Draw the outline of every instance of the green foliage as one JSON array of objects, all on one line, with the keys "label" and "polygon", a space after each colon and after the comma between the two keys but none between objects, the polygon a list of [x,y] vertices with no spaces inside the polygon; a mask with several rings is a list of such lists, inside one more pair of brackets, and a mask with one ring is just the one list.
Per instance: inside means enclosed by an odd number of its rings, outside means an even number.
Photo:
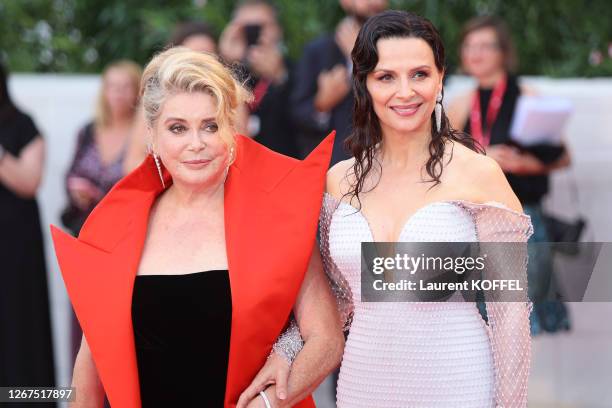
[{"label": "green foliage", "polygon": [[[612,28],[612,4],[607,0],[549,0],[545,1],[519,0],[392,0],[393,7],[413,11],[429,18],[438,28],[445,42],[450,67],[456,67],[458,60],[458,45],[462,24],[474,16],[483,14],[500,16],[508,22],[519,57],[519,74],[546,75],[562,77],[573,76],[605,76],[612,75]],[[599,53],[601,57],[601,62],[596,61]]]},{"label": "green foliage", "polygon": [[[219,33],[230,18],[236,0],[0,0],[0,57],[14,71],[53,72],[99,72],[108,62],[122,58],[129,58],[144,64],[154,52],[162,49],[177,20],[204,19]],[[520,72],[524,74],[562,76],[599,76],[612,74],[612,59],[609,54],[612,50],[612,4],[607,0],[564,0],[537,2],[525,0],[391,0],[392,7],[416,12],[430,18],[439,29],[445,41],[451,72],[457,65],[457,46],[462,24],[473,16],[481,14],[496,14],[506,19],[511,28],[519,54]],[[331,31],[343,14],[336,0],[276,0],[280,19],[284,28],[288,55],[294,59],[298,58],[304,44],[322,33]]]}]

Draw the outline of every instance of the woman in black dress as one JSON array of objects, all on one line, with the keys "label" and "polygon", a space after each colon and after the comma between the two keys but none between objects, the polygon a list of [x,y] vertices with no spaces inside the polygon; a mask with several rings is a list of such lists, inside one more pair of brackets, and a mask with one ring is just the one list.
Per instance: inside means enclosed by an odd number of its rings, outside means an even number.
[{"label": "woman in black dress", "polygon": [[44,162],[44,142],[31,118],[17,109],[9,97],[7,86],[7,75],[0,65],[0,386],[54,386],[54,371],[48,290],[41,228],[36,195],[41,179]]},{"label": "woman in black dress", "polygon": [[77,240],[52,228],[55,247],[67,289],[85,336],[75,364],[73,381],[77,399],[75,406],[101,406],[105,391],[113,408],[166,407],[234,407],[269,356],[284,368],[288,362],[278,360],[276,344],[293,311],[305,345],[292,363],[286,390],[280,394],[278,382],[248,401],[248,408],[268,406],[314,408],[310,393],[340,361],[343,341],[335,305],[314,243],[325,176],[334,139],[330,138],[304,163],[273,152],[246,137],[234,134],[236,108],[246,101],[249,95],[214,56],[173,47],[154,58],[143,72],[142,100],[151,143],[151,153],[144,163],[118,183],[91,213]]},{"label": "woman in black dress", "polygon": [[[549,188],[549,176],[552,171],[569,165],[569,156],[564,147],[543,143],[531,146],[521,146],[511,139],[510,132],[517,102],[521,95],[535,94],[533,90],[521,85],[519,79],[513,73],[516,66],[516,59],[509,31],[505,23],[496,17],[485,16],[475,18],[466,24],[463,31],[461,44],[461,57],[463,69],[477,80],[478,89],[456,99],[449,108],[449,117],[454,127],[472,135],[486,150],[488,155],[496,160],[506,175],[508,181],[521,203],[526,214],[530,215],[535,230],[529,242],[550,242],[543,219],[542,201]],[[536,335],[543,331],[552,332],[569,329],[569,320],[566,308],[560,301],[535,302],[531,320],[532,335]],[[536,252],[531,253],[528,271],[530,278],[530,295],[538,297],[540,293],[547,293],[552,273],[551,254],[543,247]]]}]

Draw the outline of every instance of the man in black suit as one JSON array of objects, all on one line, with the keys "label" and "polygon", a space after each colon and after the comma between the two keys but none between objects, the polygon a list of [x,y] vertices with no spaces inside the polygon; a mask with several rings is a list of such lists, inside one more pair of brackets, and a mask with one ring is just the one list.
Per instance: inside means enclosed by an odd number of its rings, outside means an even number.
[{"label": "man in black suit", "polygon": [[387,8],[387,0],[340,0],[340,4],[347,15],[339,22],[334,33],[323,35],[305,46],[302,58],[295,70],[295,80],[291,94],[291,109],[292,117],[298,129],[298,146],[302,157],[306,156],[332,129],[337,131],[336,139],[332,156],[332,165],[350,156],[342,147],[351,130],[353,102],[350,81],[352,67],[350,55],[360,27],[368,17],[383,11]]}]

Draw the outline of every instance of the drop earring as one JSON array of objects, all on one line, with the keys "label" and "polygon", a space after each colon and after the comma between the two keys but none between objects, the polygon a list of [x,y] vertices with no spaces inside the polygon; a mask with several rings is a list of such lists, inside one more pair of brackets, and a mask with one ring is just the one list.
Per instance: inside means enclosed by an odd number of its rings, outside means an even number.
[{"label": "drop earring", "polygon": [[152,154],[157,168],[158,172],[162,185],[162,186],[165,190],[165,184],[159,158],[158,155],[153,152]]},{"label": "drop earring", "polygon": [[435,111],[435,115],[436,127],[439,134],[441,130],[442,112],[442,94],[443,93],[439,92],[436,98]]},{"label": "drop earring", "polygon": [[234,158],[234,147],[232,146],[229,151],[229,157],[227,165],[225,171],[225,177],[227,177],[229,170],[230,164]]}]

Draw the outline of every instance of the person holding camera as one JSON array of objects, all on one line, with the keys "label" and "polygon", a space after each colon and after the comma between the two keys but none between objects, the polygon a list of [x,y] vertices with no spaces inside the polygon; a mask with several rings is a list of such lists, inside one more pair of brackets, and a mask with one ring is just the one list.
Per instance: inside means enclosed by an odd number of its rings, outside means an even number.
[{"label": "person holding camera", "polygon": [[263,145],[280,153],[291,156],[297,156],[297,149],[294,137],[295,131],[289,115],[289,96],[292,82],[291,65],[283,54],[283,31],[279,23],[277,9],[267,0],[248,0],[240,3],[234,12],[232,19],[221,35],[219,43],[219,52],[226,62],[239,65],[244,79],[254,94],[254,100],[248,106],[248,133]]}]

